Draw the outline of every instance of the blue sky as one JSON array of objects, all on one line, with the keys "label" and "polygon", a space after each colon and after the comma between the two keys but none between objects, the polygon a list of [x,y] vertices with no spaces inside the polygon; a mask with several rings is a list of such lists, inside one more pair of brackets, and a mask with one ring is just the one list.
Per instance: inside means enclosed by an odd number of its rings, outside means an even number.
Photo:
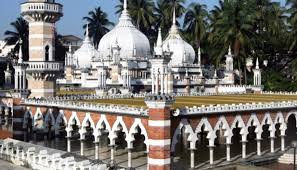
[{"label": "blue sky", "polygon": [[[64,15],[62,19],[58,23],[57,28],[59,33],[64,35],[68,34],[72,34],[81,37],[83,34],[82,26],[85,22],[81,19],[89,13],[87,12],[100,5],[104,11],[108,13],[109,19],[114,22],[117,22],[117,17],[115,14],[115,7],[119,1],[117,0],[56,0],[64,5]],[[20,11],[20,7],[19,4],[27,0],[1,0],[2,4],[0,6],[0,39],[4,38],[4,32],[12,27],[9,26],[10,22],[14,21],[19,15]],[[187,4],[192,2],[199,1],[199,2],[207,5],[210,10],[214,5],[218,3],[218,0],[188,0]],[[277,0],[275,1],[281,1],[283,4],[285,0]]]}]

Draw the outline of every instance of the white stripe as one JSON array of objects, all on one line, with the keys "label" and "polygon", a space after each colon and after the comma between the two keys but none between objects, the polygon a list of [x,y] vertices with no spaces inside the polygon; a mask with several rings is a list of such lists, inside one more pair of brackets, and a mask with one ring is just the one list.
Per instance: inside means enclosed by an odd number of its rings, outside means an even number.
[{"label": "white stripe", "polygon": [[148,164],[153,165],[160,165],[158,166],[166,165],[171,163],[171,159],[170,158],[164,159],[158,159],[148,158]]},{"label": "white stripe", "polygon": [[160,140],[156,140],[150,139],[149,142],[149,146],[164,146],[171,145],[171,139]]},{"label": "white stripe", "polygon": [[47,38],[52,39],[53,37],[53,35],[48,34],[50,35],[44,34],[30,34],[29,37],[29,39],[40,38]]},{"label": "white stripe", "polygon": [[47,26],[54,27],[54,24],[50,23],[40,22],[33,22],[28,24],[30,25],[28,26]]},{"label": "white stripe", "polygon": [[55,91],[54,89],[31,89],[31,92],[36,93],[51,93]]},{"label": "white stripe", "polygon": [[149,120],[148,123],[149,126],[158,127],[172,126],[171,125],[171,121],[169,120]]}]

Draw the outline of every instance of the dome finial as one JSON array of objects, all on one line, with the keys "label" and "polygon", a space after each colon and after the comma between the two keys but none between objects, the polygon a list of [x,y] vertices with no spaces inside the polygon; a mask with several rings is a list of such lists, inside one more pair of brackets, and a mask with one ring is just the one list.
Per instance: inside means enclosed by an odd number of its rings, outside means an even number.
[{"label": "dome finial", "polygon": [[124,3],[123,8],[125,12],[127,9],[127,0],[124,0]]},{"label": "dome finial", "polygon": [[199,45],[198,52],[198,64],[200,67],[201,63],[201,49]]},{"label": "dome finial", "polygon": [[173,15],[173,25],[176,25],[176,11],[175,6],[174,4]]},{"label": "dome finial", "polygon": [[21,63],[23,63],[23,59],[22,46],[22,41],[20,38],[19,43],[19,48],[18,61],[19,65]]},{"label": "dome finial", "polygon": [[162,46],[163,42],[162,41],[162,36],[161,27],[159,27],[158,32],[157,46]]},{"label": "dome finial", "polygon": [[232,55],[231,48],[231,46],[229,44],[228,55]]},{"label": "dome finial", "polygon": [[87,24],[86,29],[86,36],[89,37],[89,24]]}]

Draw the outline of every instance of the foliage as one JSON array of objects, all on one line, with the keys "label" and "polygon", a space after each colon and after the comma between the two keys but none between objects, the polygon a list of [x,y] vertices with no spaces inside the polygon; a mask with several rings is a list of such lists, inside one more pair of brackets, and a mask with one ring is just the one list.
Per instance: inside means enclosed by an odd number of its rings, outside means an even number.
[{"label": "foliage", "polygon": [[107,13],[103,12],[100,7],[98,7],[88,13],[88,16],[82,18],[87,21],[87,24],[84,25],[83,28],[86,29],[88,23],[89,29],[89,36],[92,38],[94,46],[97,47],[101,39],[106,33],[110,31],[110,26],[111,28],[114,24],[108,20],[107,15]]}]

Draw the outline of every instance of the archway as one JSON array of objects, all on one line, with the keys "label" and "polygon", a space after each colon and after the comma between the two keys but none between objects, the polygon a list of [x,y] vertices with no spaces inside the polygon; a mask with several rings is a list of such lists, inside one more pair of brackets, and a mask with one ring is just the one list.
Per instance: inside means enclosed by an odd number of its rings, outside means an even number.
[{"label": "archway", "polygon": [[290,146],[292,141],[296,140],[297,139],[296,135],[297,137],[296,133],[297,135],[296,120],[296,115],[294,114],[292,114],[288,117],[287,122],[286,138],[286,145],[284,146]]},{"label": "archway", "polygon": [[231,158],[235,159],[240,158],[241,158],[242,154],[242,135],[240,133],[242,129],[243,128],[239,126],[239,122],[236,122],[235,125],[232,130],[233,135],[231,139],[231,143],[232,143],[230,147],[231,149]]}]

